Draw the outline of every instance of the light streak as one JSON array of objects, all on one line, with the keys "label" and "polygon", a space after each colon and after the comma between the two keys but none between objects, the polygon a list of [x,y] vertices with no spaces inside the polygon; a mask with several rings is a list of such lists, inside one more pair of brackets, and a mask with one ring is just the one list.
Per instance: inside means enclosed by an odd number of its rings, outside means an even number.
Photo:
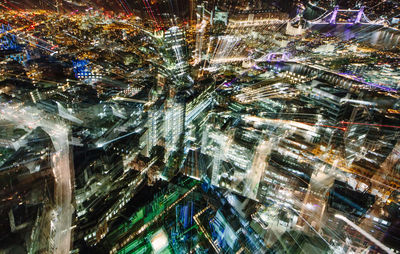
[{"label": "light streak", "polygon": [[121,139],[136,133],[138,132],[136,131],[132,132],[131,132],[127,134],[123,135],[111,140],[104,142],[97,143],[97,147],[99,148],[104,147],[104,146],[116,141],[120,140]]},{"label": "light streak", "polygon": [[118,0],[119,3],[124,10],[128,15],[130,14],[128,10],[124,4],[121,0]]},{"label": "light streak", "polygon": [[375,244],[380,248],[386,252],[390,254],[394,254],[394,252],[371,235],[367,232],[348,219],[345,217],[339,214],[335,214],[335,217],[345,222],[371,241],[372,242]]},{"label": "light streak", "polygon": [[130,7],[127,1],[125,0],[123,0],[125,4],[125,5],[127,8],[129,12],[129,15],[132,15],[132,12]]},{"label": "light streak", "polygon": [[352,122],[348,122],[342,121],[339,123],[349,125],[361,125],[374,126],[379,127],[392,128],[396,128],[400,129],[400,126],[389,125],[375,124],[364,123]]},{"label": "light streak", "polygon": [[142,0],[145,5],[145,6],[150,17],[152,17],[153,21],[154,21],[158,30],[159,27],[158,23],[154,15],[150,5],[147,0]]},{"label": "light streak", "polygon": [[332,247],[326,240],[312,225],[308,223],[308,221],[301,216],[297,211],[290,206],[289,207],[290,209],[295,212],[298,216],[299,217],[316,233],[332,250]]}]

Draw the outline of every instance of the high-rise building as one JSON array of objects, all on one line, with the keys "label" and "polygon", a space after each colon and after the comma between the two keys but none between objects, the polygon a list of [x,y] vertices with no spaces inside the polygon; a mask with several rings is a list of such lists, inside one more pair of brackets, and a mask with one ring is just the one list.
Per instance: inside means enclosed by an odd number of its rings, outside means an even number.
[{"label": "high-rise building", "polygon": [[185,32],[180,28],[176,26],[170,28],[166,31],[161,33],[160,40],[161,38],[161,51],[163,52],[162,57],[163,62],[162,67],[161,74],[169,79],[172,87],[176,88],[184,85],[185,83],[192,82],[192,80],[189,74],[188,55],[188,50],[185,39]]},{"label": "high-rise building", "polygon": [[147,129],[145,154],[146,156],[150,156],[151,149],[156,146],[164,135],[164,112],[163,110],[164,102],[159,100],[154,104],[153,108],[150,109],[148,113]]},{"label": "high-rise building", "polygon": [[165,111],[164,134],[166,144],[165,144],[167,151],[167,155],[172,151],[177,150],[181,137],[184,132],[185,114],[185,103],[174,101],[166,105]]},{"label": "high-rise building", "polygon": [[[348,111],[349,105],[346,100],[350,99],[351,95],[348,91],[343,89],[332,87],[327,84],[325,84],[318,80],[313,80],[309,89],[309,91],[306,91],[305,95],[302,99],[307,102],[318,107],[320,110],[320,114],[324,119],[324,124],[334,126],[340,126],[340,121],[345,120],[346,114]],[[326,128],[321,130],[325,133],[322,134],[323,142],[329,146],[333,145],[334,146],[342,145],[343,141],[342,133],[336,128]]]},{"label": "high-rise building", "polygon": [[[367,125],[361,124],[355,125],[349,125],[346,129],[344,136],[345,148],[345,156],[348,164],[350,165],[354,160],[358,160],[366,151],[365,147],[367,140],[367,135],[371,128],[372,127]],[[370,117],[366,108],[362,107],[355,107],[352,112],[349,123],[350,122],[363,123],[367,123]]]}]

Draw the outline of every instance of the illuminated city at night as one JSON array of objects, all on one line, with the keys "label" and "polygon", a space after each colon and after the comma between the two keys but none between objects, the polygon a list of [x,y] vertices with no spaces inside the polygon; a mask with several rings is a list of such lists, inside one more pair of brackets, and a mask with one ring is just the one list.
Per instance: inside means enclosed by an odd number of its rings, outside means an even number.
[{"label": "illuminated city at night", "polygon": [[400,0],[67,0],[0,0],[0,254],[129,254],[355,254],[400,253]]}]

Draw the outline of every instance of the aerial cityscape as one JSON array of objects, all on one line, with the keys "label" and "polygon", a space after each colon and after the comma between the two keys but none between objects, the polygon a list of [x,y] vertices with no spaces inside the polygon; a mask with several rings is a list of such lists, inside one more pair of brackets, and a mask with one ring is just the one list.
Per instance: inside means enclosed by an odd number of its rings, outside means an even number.
[{"label": "aerial cityscape", "polygon": [[60,0],[0,0],[0,254],[38,253],[154,254],[253,254],[293,254],[400,253],[400,2],[395,0]]}]

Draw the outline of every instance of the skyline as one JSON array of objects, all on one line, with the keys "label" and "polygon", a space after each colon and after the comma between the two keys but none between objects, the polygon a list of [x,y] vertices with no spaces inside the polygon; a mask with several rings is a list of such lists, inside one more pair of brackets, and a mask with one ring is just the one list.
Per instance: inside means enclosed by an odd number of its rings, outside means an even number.
[{"label": "skyline", "polygon": [[0,5],[0,212],[0,253],[9,253],[323,253],[399,253],[400,225],[400,7],[396,1],[280,1],[276,0],[204,1],[63,1],[3,1]]}]

